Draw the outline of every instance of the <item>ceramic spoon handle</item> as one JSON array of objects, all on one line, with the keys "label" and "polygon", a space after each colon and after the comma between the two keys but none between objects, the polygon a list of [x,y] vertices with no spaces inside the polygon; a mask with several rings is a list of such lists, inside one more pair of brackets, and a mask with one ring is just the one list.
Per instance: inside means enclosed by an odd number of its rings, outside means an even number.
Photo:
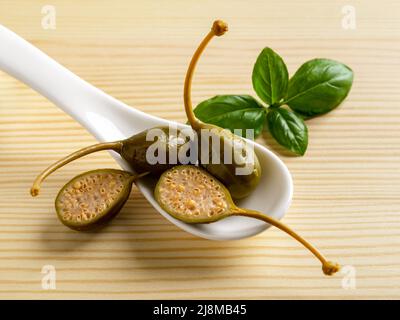
[{"label": "ceramic spoon handle", "polygon": [[157,125],[168,124],[165,120],[148,115],[123,103],[83,80],[48,56],[43,52],[4,26],[0,25],[0,69],[23,82],[47,98],[77,121],[100,141],[110,141],[125,138],[132,134]]},{"label": "ceramic spoon handle", "polygon": [[74,74],[41,51],[5,27],[0,24],[0,68],[14,77],[20,80],[47,98],[58,106],[64,111],[80,122],[82,119],[82,108],[86,108],[93,103],[93,98],[99,95],[106,95],[98,89],[91,85]]}]

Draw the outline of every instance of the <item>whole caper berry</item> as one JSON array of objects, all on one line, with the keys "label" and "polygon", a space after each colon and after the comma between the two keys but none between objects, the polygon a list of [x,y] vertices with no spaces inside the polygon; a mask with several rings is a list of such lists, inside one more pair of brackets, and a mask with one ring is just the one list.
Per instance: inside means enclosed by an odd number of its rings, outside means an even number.
[{"label": "whole caper berry", "polygon": [[[243,198],[250,194],[258,184],[261,176],[261,167],[257,157],[253,149],[247,144],[245,140],[227,130],[214,125],[203,123],[195,117],[193,110],[191,98],[191,87],[194,70],[198,60],[210,40],[215,36],[222,36],[228,29],[227,23],[218,20],[213,23],[212,27],[195,52],[189,65],[186,75],[184,89],[184,101],[186,114],[193,129],[198,133],[199,141],[200,164],[214,176],[224,183],[231,193],[232,197],[238,199]],[[215,139],[219,142],[220,150],[215,151],[210,143],[203,143],[205,139],[211,140]],[[232,154],[230,163],[225,162],[225,155],[228,153]],[[238,172],[238,169],[242,169],[243,174]],[[240,144],[240,149],[236,146]],[[219,161],[214,161],[216,157]]]}]

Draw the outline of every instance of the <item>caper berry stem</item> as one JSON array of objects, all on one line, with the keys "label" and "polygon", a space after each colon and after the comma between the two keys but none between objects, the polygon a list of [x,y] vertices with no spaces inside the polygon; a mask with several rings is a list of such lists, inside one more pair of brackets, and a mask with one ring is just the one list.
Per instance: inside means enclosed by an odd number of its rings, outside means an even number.
[{"label": "caper berry stem", "polygon": [[289,227],[281,222],[269,216],[263,214],[257,211],[246,209],[236,208],[232,211],[232,215],[237,215],[249,217],[258,219],[268,223],[278,228],[292,237],[301,243],[305,247],[317,258],[321,261],[323,273],[326,275],[332,275],[340,270],[340,266],[336,263],[327,260],[315,247]]},{"label": "caper berry stem", "polygon": [[75,160],[84,156],[98,151],[107,150],[112,150],[121,153],[122,146],[122,142],[118,141],[114,142],[108,142],[96,144],[88,147],[83,148],[67,156],[52,164],[36,177],[31,188],[30,192],[33,197],[37,196],[39,193],[41,184],[45,179],[48,176],[53,172],[65,165]]},{"label": "caper berry stem", "polygon": [[184,86],[184,102],[186,114],[191,125],[193,129],[197,130],[201,128],[201,123],[195,116],[193,110],[191,98],[191,88],[194,71],[198,61],[202,53],[211,39],[215,36],[220,36],[224,34],[228,29],[227,24],[220,20],[215,20],[210,31],[202,41],[193,55],[187,71]]}]

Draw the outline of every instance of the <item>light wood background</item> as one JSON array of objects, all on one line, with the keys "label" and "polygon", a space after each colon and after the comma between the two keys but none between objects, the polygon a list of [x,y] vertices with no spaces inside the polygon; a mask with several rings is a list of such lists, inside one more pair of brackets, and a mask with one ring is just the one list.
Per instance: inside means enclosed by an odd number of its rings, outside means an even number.
[{"label": "light wood background", "polygon": [[[295,187],[293,203],[284,220],[309,239],[333,260],[355,267],[356,287],[347,289],[349,273],[327,278],[321,274],[319,264],[304,248],[280,231],[273,229],[250,239],[230,242],[216,242],[195,238],[172,225],[157,213],[135,189],[119,216],[100,232],[88,234],[74,232],[60,224],[54,213],[53,201],[58,189],[75,174],[96,168],[117,166],[107,152],[94,155],[66,167],[48,180],[42,196],[33,200],[27,192],[35,175],[53,161],[74,150],[95,142],[87,132],[50,102],[5,73],[0,72],[0,298],[298,298],[400,298],[400,59],[400,2],[393,0],[371,1],[326,1],[314,0],[292,1],[214,1],[85,1],[79,2],[52,0],[57,12],[57,30],[43,30],[41,8],[49,1],[22,1],[0,0],[0,21],[85,79],[126,103],[150,114],[181,122],[185,121],[182,100],[183,79],[191,54],[215,18],[224,18],[230,25],[230,31],[223,39],[213,42],[200,63],[193,88],[195,102],[222,93],[253,93],[251,86],[252,65],[263,46],[270,46],[283,56],[292,75],[302,62],[315,57],[326,57],[341,61],[352,67],[355,73],[354,86],[346,102],[333,112],[308,122],[310,137],[309,149],[304,157],[290,157],[272,142],[267,133],[260,141],[279,154],[292,173]],[[54,265],[57,273],[56,290],[43,290],[41,269],[45,265]],[[355,30],[342,29],[342,7],[349,4],[356,8],[357,26]]]}]

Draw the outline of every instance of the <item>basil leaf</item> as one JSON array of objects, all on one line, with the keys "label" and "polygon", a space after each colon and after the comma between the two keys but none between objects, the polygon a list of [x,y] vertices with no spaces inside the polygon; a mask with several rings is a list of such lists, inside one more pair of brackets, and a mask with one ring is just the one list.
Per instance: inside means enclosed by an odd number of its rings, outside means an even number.
[{"label": "basil leaf", "polygon": [[[202,102],[194,109],[195,116],[201,121],[234,131],[234,129],[252,129],[254,130],[254,137],[257,137],[261,133],[266,117],[266,110],[259,102],[249,95],[219,95]],[[241,136],[246,136],[246,132],[244,130]]]},{"label": "basil leaf", "polygon": [[277,105],[287,94],[289,78],[287,68],[282,58],[270,48],[265,48],[260,54],[257,59],[253,69],[252,78],[253,87],[259,97],[265,102],[270,105]]},{"label": "basil leaf", "polygon": [[313,59],[303,64],[292,77],[289,82],[288,96],[285,103],[298,113],[304,116],[314,116],[326,113],[338,106],[345,98],[348,94],[351,88],[353,79],[353,73],[351,69],[342,63],[327,59]]},{"label": "basil leaf", "polygon": [[267,122],[269,130],[271,134],[279,144],[283,146],[296,154],[300,155],[304,155],[308,145],[308,131],[306,126],[303,120],[293,112],[289,110],[281,108],[270,108],[267,115]]}]

